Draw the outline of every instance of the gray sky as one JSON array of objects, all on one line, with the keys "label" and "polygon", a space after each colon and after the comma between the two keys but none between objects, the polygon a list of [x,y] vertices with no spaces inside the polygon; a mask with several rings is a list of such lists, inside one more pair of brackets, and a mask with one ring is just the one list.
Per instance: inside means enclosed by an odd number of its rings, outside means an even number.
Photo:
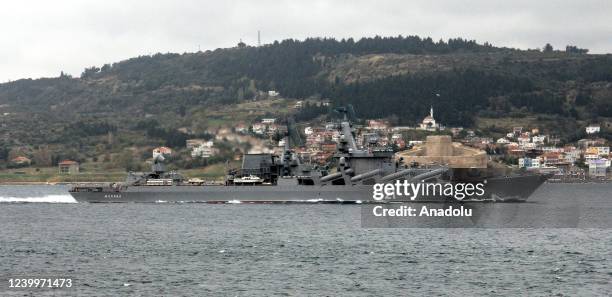
[{"label": "gray sky", "polygon": [[132,57],[160,52],[195,52],[199,45],[202,50],[234,46],[241,37],[245,43],[255,45],[257,41],[257,29],[261,30],[263,44],[287,38],[324,37],[345,37],[413,35],[430,36],[436,40],[442,38],[463,37],[481,42],[489,41],[495,45],[525,48],[540,48],[548,41],[557,49],[573,44],[590,49],[594,53],[612,53],[612,1],[606,0],[559,1],[537,0],[502,1],[486,0],[462,1],[447,0],[401,1],[364,1],[360,0],[338,1],[280,1],[258,0],[247,1],[143,0],[14,0],[3,2],[0,11],[0,82],[19,79],[57,76],[62,70],[77,77],[85,67],[115,62]]}]

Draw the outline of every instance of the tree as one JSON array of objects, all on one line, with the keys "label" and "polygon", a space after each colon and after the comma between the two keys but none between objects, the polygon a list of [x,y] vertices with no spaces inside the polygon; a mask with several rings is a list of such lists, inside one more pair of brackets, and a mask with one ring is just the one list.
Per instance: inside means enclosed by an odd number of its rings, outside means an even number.
[{"label": "tree", "polygon": [[81,78],[84,79],[94,77],[92,76],[99,72],[100,72],[100,68],[96,67],[97,66],[93,66],[89,68],[85,68],[81,75]]},{"label": "tree", "polygon": [[553,46],[549,43],[548,43],[544,46],[543,51],[544,52],[552,52],[553,50]]},{"label": "tree", "polygon": [[105,64],[101,67],[100,72],[107,72],[111,69],[111,65],[109,64]]},{"label": "tree", "polygon": [[50,153],[47,146],[41,146],[36,150],[34,151],[33,156],[33,160],[36,165],[41,166],[51,166],[52,162]]},{"label": "tree", "polygon": [[125,171],[133,171],[138,169],[138,165],[136,161],[134,159],[134,155],[132,151],[128,149],[124,149],[117,157],[114,161],[115,161],[114,164],[116,168],[123,168],[127,170]]},{"label": "tree", "polygon": [[580,54],[584,54],[588,53],[589,50],[587,49],[579,48],[576,46],[571,45],[567,45],[566,48],[566,53]]}]

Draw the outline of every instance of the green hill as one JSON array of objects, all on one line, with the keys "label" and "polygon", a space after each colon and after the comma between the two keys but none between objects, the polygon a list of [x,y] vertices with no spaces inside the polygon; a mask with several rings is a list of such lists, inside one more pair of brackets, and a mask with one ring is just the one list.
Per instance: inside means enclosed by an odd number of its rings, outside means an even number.
[{"label": "green hill", "polygon": [[[54,161],[63,158],[83,159],[98,157],[106,152],[120,153],[126,149],[163,144],[180,147],[188,137],[206,137],[207,128],[274,113],[275,108],[288,113],[286,104],[250,108],[248,112],[235,107],[259,98],[269,90],[277,90],[284,99],[327,98],[335,105],[351,103],[362,118],[391,118],[396,124],[413,125],[426,114],[431,104],[435,106],[437,119],[448,125],[472,126],[487,122],[478,119],[536,117],[569,140],[580,137],[580,128],[591,122],[612,117],[612,55],[589,55],[582,50],[571,47],[566,51],[545,51],[508,49],[461,39],[435,42],[429,38],[399,36],[341,40],[327,39],[287,40],[259,47],[244,46],[194,53],[143,56],[112,64],[87,68],[79,78],[62,75],[56,78],[26,79],[0,84],[0,159],[8,159],[9,151],[20,148],[32,154],[49,149]],[[554,122],[563,122],[564,126],[554,126]]]}]

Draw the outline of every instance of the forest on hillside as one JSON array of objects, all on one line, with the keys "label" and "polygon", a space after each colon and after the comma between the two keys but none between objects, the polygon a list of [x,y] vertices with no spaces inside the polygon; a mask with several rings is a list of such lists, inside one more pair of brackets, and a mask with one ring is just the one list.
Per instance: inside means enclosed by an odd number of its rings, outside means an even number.
[{"label": "forest on hillside", "polygon": [[[176,144],[193,135],[177,132],[176,128],[199,124],[201,135],[210,123],[202,122],[201,115],[212,106],[239,104],[256,100],[271,89],[290,99],[321,98],[330,100],[335,106],[352,104],[361,118],[391,118],[398,124],[413,125],[423,117],[432,105],[436,111],[436,119],[448,125],[471,127],[478,117],[523,117],[529,114],[553,117],[561,121],[575,123],[574,127],[612,117],[612,55],[587,55],[588,50],[569,45],[563,50],[554,50],[548,45],[541,50],[523,50],[496,47],[490,44],[460,38],[436,41],[416,36],[378,37],[358,39],[311,38],[304,40],[283,40],[257,47],[240,44],[236,47],[202,52],[177,54],[171,53],[142,56],[114,63],[86,68],[79,78],[62,73],[56,78],[26,79],[0,84],[0,113],[8,115],[0,118],[0,134],[3,152],[15,146],[55,145],[81,151],[91,150],[98,139],[110,133],[117,135],[146,135],[142,141],[132,142],[116,137],[122,146],[150,143]],[[300,118],[313,118],[314,114]]]}]

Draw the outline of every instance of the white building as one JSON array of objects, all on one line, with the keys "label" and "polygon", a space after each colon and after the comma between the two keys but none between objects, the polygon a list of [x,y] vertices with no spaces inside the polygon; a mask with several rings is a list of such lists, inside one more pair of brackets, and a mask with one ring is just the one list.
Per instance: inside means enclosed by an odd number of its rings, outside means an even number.
[{"label": "white building", "polygon": [[601,127],[598,125],[588,125],[585,129],[587,133],[588,134],[592,134],[599,133],[601,131]]},{"label": "white building", "polygon": [[606,177],[608,168],[610,167],[610,161],[605,159],[598,159],[596,160],[591,161],[588,163],[589,169],[589,176],[594,177]]},{"label": "white building", "polygon": [[172,150],[170,148],[162,146],[163,147],[160,147],[153,149],[152,154],[153,158],[157,158],[159,156],[168,156],[172,154]]},{"label": "white building", "polygon": [[189,139],[187,140],[186,141],[186,148],[188,149],[192,149],[195,147],[201,146],[202,145],[206,143],[207,141],[203,139]]},{"label": "white building", "polygon": [[208,141],[206,142],[200,144],[200,145],[193,147],[192,151],[191,152],[191,156],[195,158],[195,157],[208,158],[216,154],[216,149],[213,147],[214,143],[213,141]]},{"label": "white building", "polygon": [[314,129],[312,127],[308,126],[309,127],[305,127],[304,132],[305,135],[308,136],[314,133]]},{"label": "white building", "polygon": [[325,128],[326,131],[333,131],[337,130],[336,127],[338,126],[334,123],[326,123]]},{"label": "white building", "polygon": [[519,168],[524,168],[528,169],[533,168],[540,168],[542,164],[541,163],[541,158],[539,157],[535,158],[519,158],[518,162]]},{"label": "white building", "polygon": [[540,135],[536,136],[533,136],[532,138],[532,142],[538,144],[544,144],[544,143],[546,140],[546,136],[544,135]]},{"label": "white building", "polygon": [[248,132],[248,127],[244,124],[239,124],[235,127],[235,131],[238,133],[244,133]]},{"label": "white building", "polygon": [[415,127],[403,126],[396,126],[390,129],[392,130],[390,131],[395,132],[399,132],[404,131],[415,130]]},{"label": "white building", "polygon": [[524,145],[531,142],[531,138],[529,136],[525,135],[522,135],[518,137],[517,140],[520,145]]},{"label": "white building", "polygon": [[530,149],[535,149],[537,147],[536,143],[532,142],[527,142],[529,143],[524,143],[522,146],[522,148],[529,150]]},{"label": "white building", "polygon": [[262,135],[265,134],[266,130],[266,125],[264,124],[258,123],[254,123],[252,127],[252,129],[253,133]]},{"label": "white building", "polygon": [[423,130],[431,131],[442,130],[441,126],[438,122],[437,124],[435,118],[434,119],[433,107],[431,107],[429,116],[425,117],[420,125],[420,129]]},{"label": "white building", "polygon": [[565,152],[565,150],[564,148],[551,146],[548,146],[544,147],[539,148],[544,152],[554,152],[561,153]]},{"label": "white building", "polygon": [[599,155],[595,154],[584,154],[584,158],[586,163],[588,163],[594,160],[598,160],[600,158]]},{"label": "white building", "polygon": [[502,137],[503,138],[499,138],[496,142],[498,144],[507,144],[511,142],[507,139]]},{"label": "white building", "polygon": [[341,133],[338,131],[332,131],[331,136],[331,140],[335,142],[339,142],[341,137]]},{"label": "white building", "polygon": [[590,125],[585,128],[587,134],[592,134],[599,133],[601,129],[600,126],[601,125]]},{"label": "white building", "polygon": [[595,147],[596,151],[597,149],[597,154],[600,156],[608,156],[610,153],[610,147]]},{"label": "white building", "polygon": [[564,150],[564,157],[565,161],[573,164],[574,163],[578,160],[580,159],[581,151],[577,149],[574,147],[566,147]]}]

